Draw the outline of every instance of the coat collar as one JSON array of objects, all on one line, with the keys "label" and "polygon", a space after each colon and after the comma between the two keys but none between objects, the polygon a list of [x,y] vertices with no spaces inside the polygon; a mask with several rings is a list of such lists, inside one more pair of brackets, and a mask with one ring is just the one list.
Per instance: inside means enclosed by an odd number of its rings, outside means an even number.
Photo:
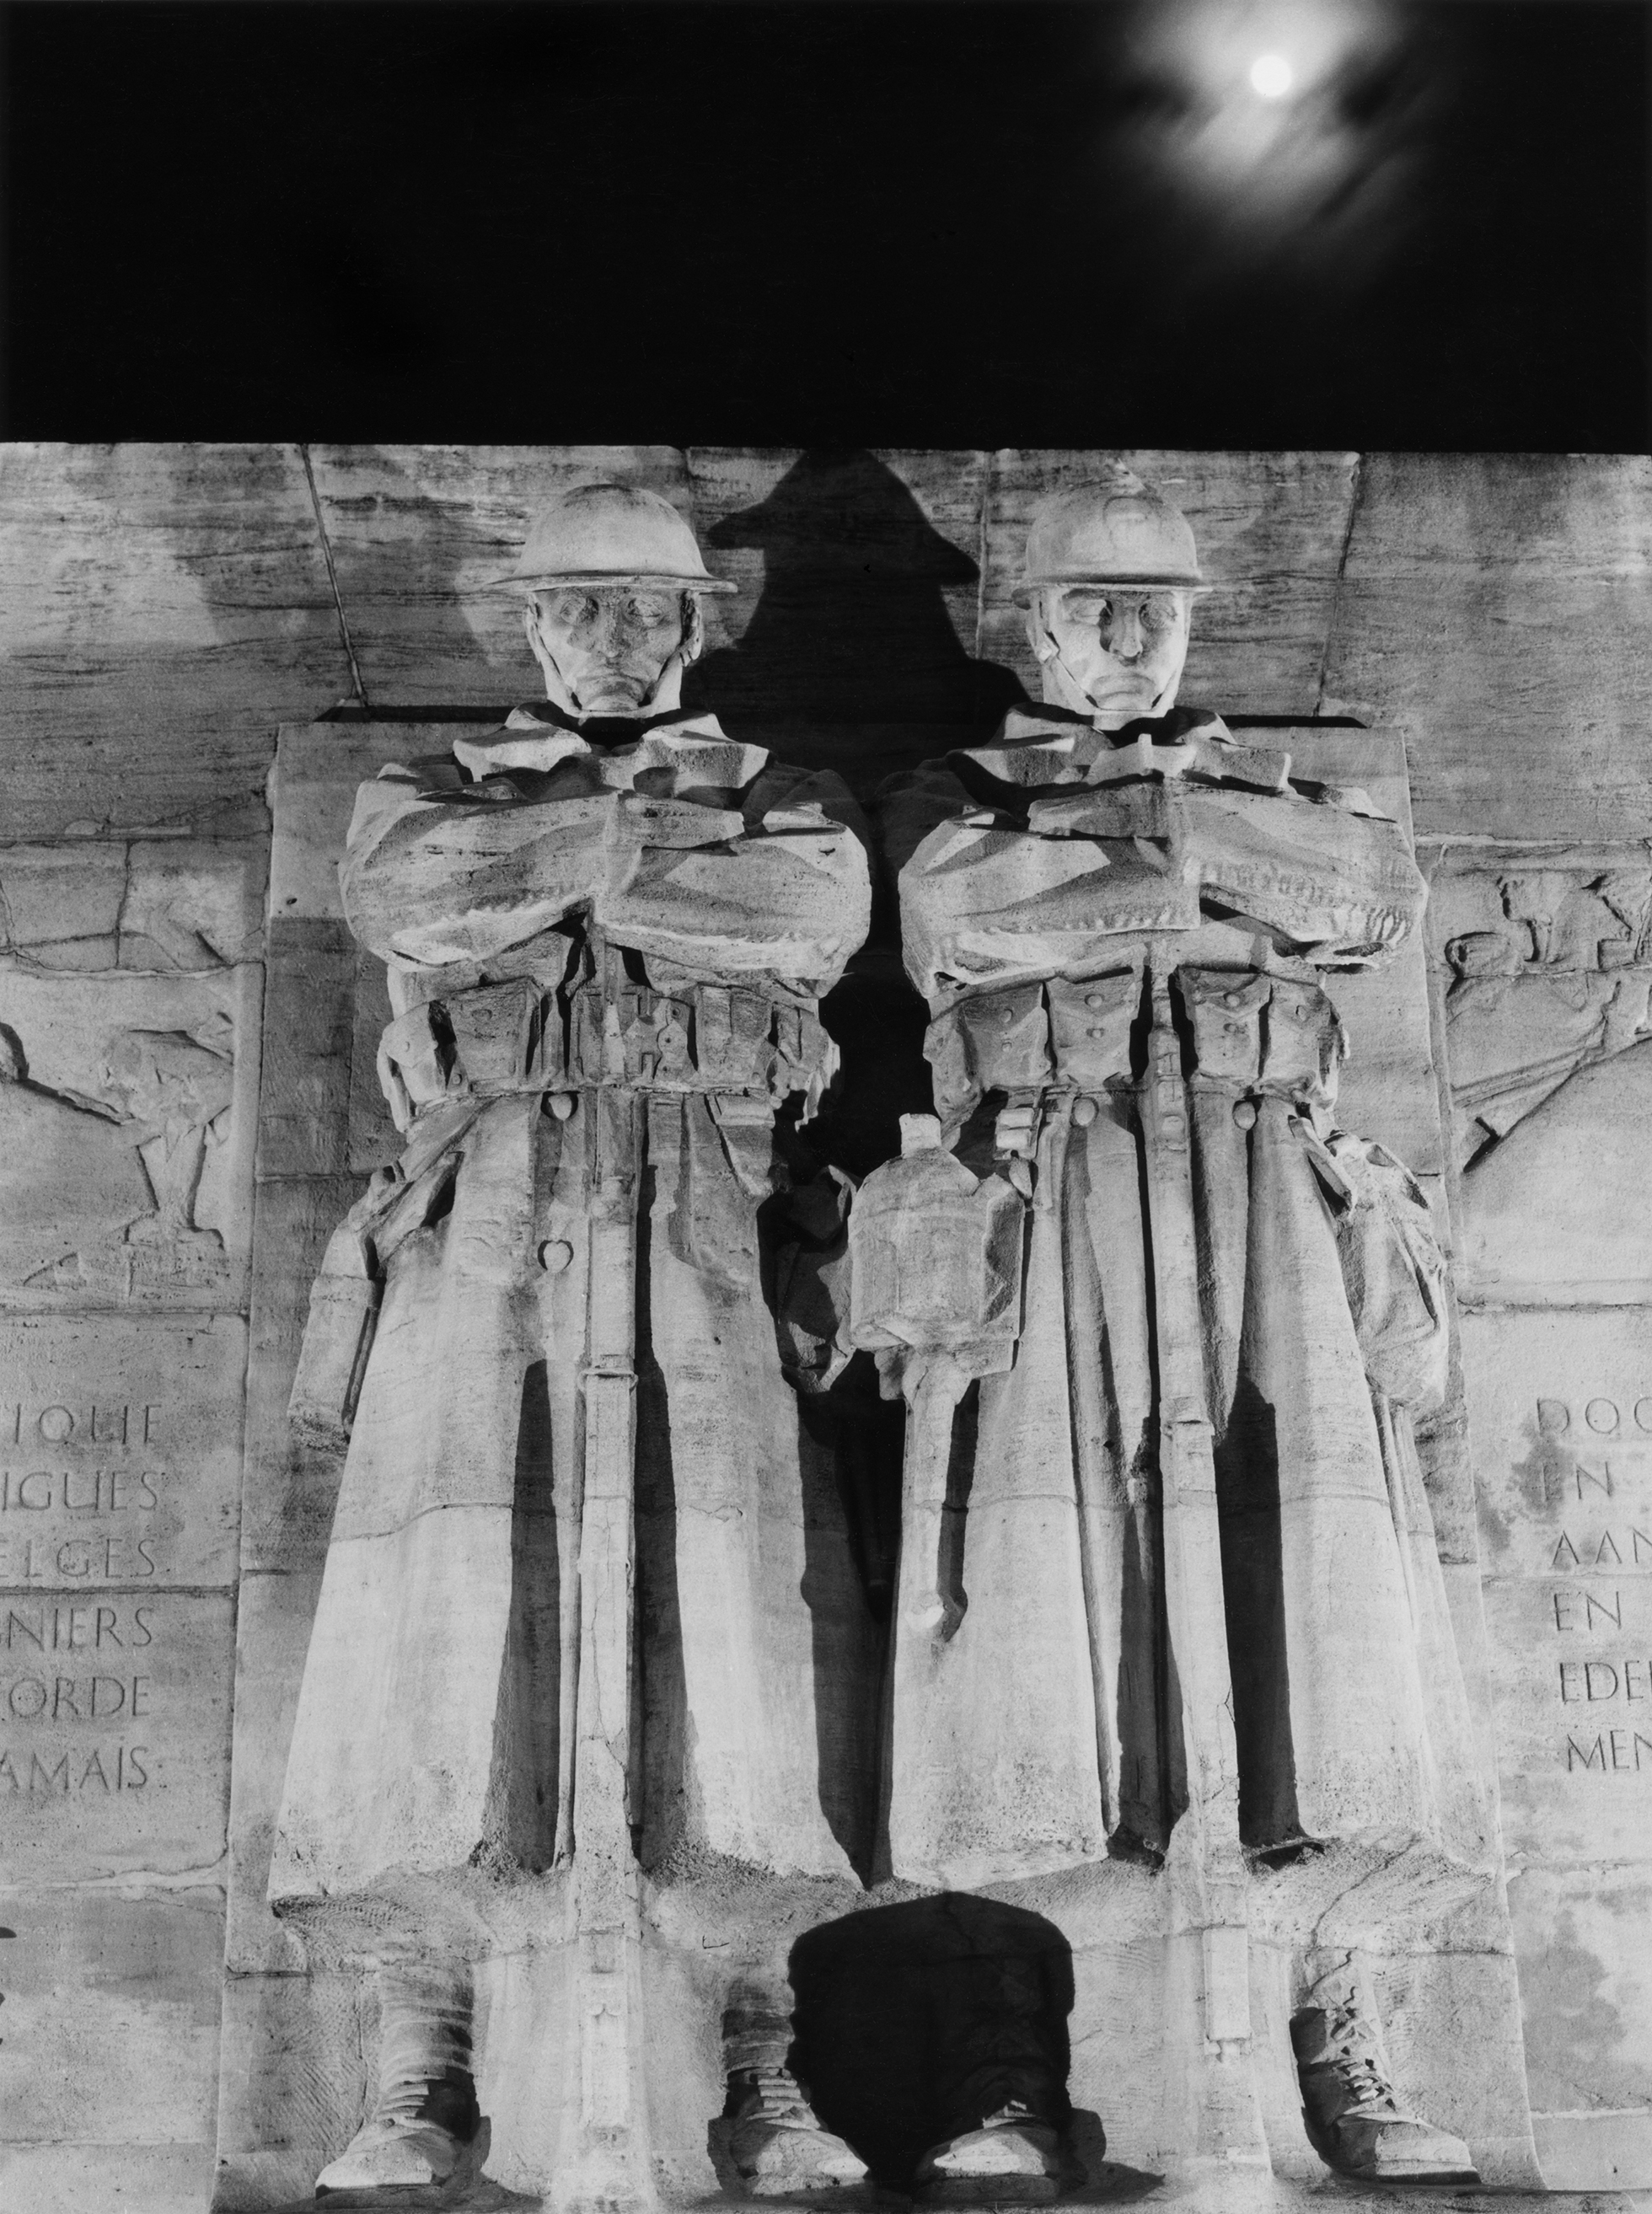
[{"label": "coat collar", "polygon": [[[739,789],[762,771],[769,759],[766,749],[729,739],[713,713],[685,714],[679,711],[631,722],[615,719],[600,719],[601,740],[594,744],[579,725],[548,702],[515,708],[502,728],[479,739],[461,738],[453,744],[454,757],[476,778],[517,768],[544,773],[569,760],[589,759],[603,763],[605,780],[627,784],[644,768],[668,767],[694,783]],[[613,733],[616,743],[603,743]]]}]

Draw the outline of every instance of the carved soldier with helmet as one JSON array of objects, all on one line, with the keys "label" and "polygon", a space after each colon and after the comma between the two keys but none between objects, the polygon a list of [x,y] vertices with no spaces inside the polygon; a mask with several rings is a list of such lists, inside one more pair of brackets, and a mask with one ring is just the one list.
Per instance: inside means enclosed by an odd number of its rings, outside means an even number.
[{"label": "carved soldier with helmet", "polygon": [[[1329,1849],[1408,1853],[1429,1868],[1491,1868],[1496,1844],[1410,1421],[1445,1387],[1444,1269],[1421,1190],[1392,1157],[1333,1124],[1344,1037],[1325,974],[1380,964],[1419,923],[1425,890],[1399,829],[1361,792],[1294,780],[1288,755],[1237,741],[1217,715],[1176,705],[1195,596],[1207,589],[1185,518],[1129,470],[1112,465],[1038,511],[1018,595],[1043,678],[1043,705],[1013,710],[995,738],[891,782],[879,803],[884,851],[898,884],[906,969],[928,1002],[938,1131],[964,1171],[1023,1199],[1027,1239],[1014,1355],[980,1364],[955,1589],[934,1593],[933,1547],[902,1553],[885,1760],[888,1875],[965,1887],[1128,1858],[1163,1871],[1170,1957],[1189,1946],[1204,2012],[1171,2033],[1191,2115],[1241,2159],[1261,2153],[1255,2107],[1233,2101],[1221,2056],[1249,2036],[1247,1856],[1275,1868]],[[1359,1960],[1307,1946],[1297,1966],[1296,2052],[1314,2141],[1344,2173],[1392,2180],[1472,2178],[1463,2144],[1399,2107],[1381,2063],[1381,2029]],[[999,2167],[1053,2179],[1060,2087],[1032,2076],[1008,2107],[975,2117]],[[944,1359],[943,1342],[860,1317],[893,1391]],[[910,1432],[905,1532],[926,1468],[947,1453]]]},{"label": "carved soldier with helmet", "polygon": [[[817,1649],[849,1678],[872,1666],[872,1642],[835,1489],[797,1401],[847,1356],[779,1321],[766,1303],[757,1210],[786,1187],[790,1135],[821,1096],[835,1057],[816,1007],[866,932],[870,879],[855,808],[836,777],[793,771],[680,706],[682,676],[701,648],[701,602],[732,588],[707,573],[689,526],[664,497],[632,485],[579,484],[547,509],[511,577],[548,696],[443,759],[390,769],[361,790],[341,875],[351,928],[387,965],[394,1013],[378,1062],[406,1150],[353,1211],[328,1250],[293,1400],[297,1420],[351,1436],[291,1744],[270,1878],[271,1901],[314,1939],[377,1966],[382,2029],[374,2111],[318,2188],[383,2192],[456,2185],[482,2156],[472,2046],[473,1964],[531,1898],[537,1931],[566,1917],[585,2073],[570,2175],[606,2199],[645,2186],[647,2157],[626,2091],[637,2041],[638,1868],[706,1862],[852,1881],[846,1849],[871,1781],[834,1764],[817,1708]],[[734,2157],[759,2187],[774,2162],[840,2180],[863,2173],[787,2075],[785,1991],[767,1995],[758,1964],[734,2028]],[[637,1682],[637,1586],[651,1679]],[[669,1711],[675,1681],[691,1724]],[[640,1737],[670,1739],[645,1762]]]}]

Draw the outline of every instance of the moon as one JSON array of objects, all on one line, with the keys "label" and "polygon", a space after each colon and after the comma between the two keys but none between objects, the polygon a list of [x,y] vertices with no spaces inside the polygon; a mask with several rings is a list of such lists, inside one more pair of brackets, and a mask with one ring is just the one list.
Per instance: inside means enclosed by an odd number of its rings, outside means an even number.
[{"label": "moon", "polygon": [[1276,99],[1282,97],[1289,90],[1294,80],[1294,73],[1288,61],[1282,54],[1270,53],[1258,57],[1252,64],[1250,72],[1250,82],[1255,91],[1264,98]]}]

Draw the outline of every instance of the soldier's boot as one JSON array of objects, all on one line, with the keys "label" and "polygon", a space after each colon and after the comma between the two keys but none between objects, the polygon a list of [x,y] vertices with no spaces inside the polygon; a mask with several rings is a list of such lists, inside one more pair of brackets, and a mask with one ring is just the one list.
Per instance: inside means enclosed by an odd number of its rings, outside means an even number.
[{"label": "soldier's boot", "polygon": [[824,2128],[814,2113],[805,2089],[786,2066],[766,2065],[737,2072],[731,2079],[732,2110],[727,2118],[726,2147],[744,2189],[755,2197],[783,2197],[840,2190],[866,2182],[867,2168],[846,2141]]},{"label": "soldier's boot", "polygon": [[1404,2109],[1391,2080],[1374,2002],[1351,1965],[1319,1981],[1290,2025],[1308,2138],[1321,2158],[1339,2174],[1359,2180],[1472,2185],[1480,2180],[1464,2141]]},{"label": "soldier's boot", "polygon": [[915,2173],[915,2191],[925,2205],[1040,2202],[1055,2198],[1067,2179],[1067,2166],[1060,2130],[1022,2099],[1012,2097],[975,2127],[951,2137],[926,2153]]},{"label": "soldier's boot", "polygon": [[824,2127],[812,2108],[807,2090],[786,2063],[792,2039],[789,2009],[785,1999],[755,1980],[735,1990],[723,2022],[728,2101],[723,2118],[713,2126],[743,2191],[754,2197],[829,2196],[866,2182],[867,2168],[846,2141]]},{"label": "soldier's boot", "polygon": [[1083,2174],[1070,2160],[1065,2134],[1071,2112],[1065,2089],[1065,2040],[1053,2027],[1046,1962],[1006,1951],[966,1930],[937,1991],[945,2027],[936,2061],[943,2076],[953,2082],[941,2110],[950,2125],[945,2137],[925,2154],[915,2172],[913,2189],[926,2205],[1040,2202],[1052,2199]]},{"label": "soldier's boot", "polygon": [[372,2113],[342,2155],[322,2171],[315,2188],[317,2199],[348,2193],[352,2202],[370,2205],[377,2193],[406,2202],[407,2194],[428,2193],[445,2205],[456,2203],[486,2156],[487,2131],[480,2116],[471,2067],[472,1991],[469,1968],[396,1966],[380,1968],[381,2035],[377,2089]]}]

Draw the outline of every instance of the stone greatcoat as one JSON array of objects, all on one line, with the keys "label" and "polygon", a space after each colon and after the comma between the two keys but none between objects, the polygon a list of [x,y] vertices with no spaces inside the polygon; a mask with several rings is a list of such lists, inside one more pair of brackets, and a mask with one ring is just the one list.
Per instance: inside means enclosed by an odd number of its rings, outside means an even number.
[{"label": "stone greatcoat", "polygon": [[[797,1393],[783,1371],[772,1255],[760,1251],[758,1207],[785,1190],[781,1153],[798,1093],[807,1104],[829,1073],[832,1050],[814,1012],[866,933],[868,863],[846,788],[727,739],[712,718],[670,718],[608,748],[541,709],[361,790],[342,868],[346,913],[358,938],[389,964],[395,1020],[379,1065],[408,1145],[336,1241],[311,1308],[324,1335],[351,1269],[383,1279],[371,1353],[355,1362],[359,1393],[287,1765],[270,1892],[280,1905],[393,1890],[468,1868],[544,1868],[568,1857],[578,1812],[572,1805],[583,1365],[602,1127],[636,1150],[639,1614],[643,1627],[631,1803],[646,1863],[678,1847],[781,1871],[841,1875],[866,1818],[871,1748],[855,1739],[855,1696],[875,1654],[829,1459],[800,1424]],[[793,1332],[786,1370],[805,1385],[835,1356]]]},{"label": "stone greatcoat", "polygon": [[1152,983],[1168,979],[1189,1077],[1202,1350],[1215,1460],[1244,1841],[1426,1836],[1476,1860],[1490,1848],[1490,1811],[1472,1749],[1461,1674],[1408,1413],[1444,1385],[1443,1269],[1419,1188],[1381,1148],[1333,1131],[1329,1116],[1343,1038],[1319,971],[1380,963],[1418,922],[1425,890],[1398,829],[1360,794],[1292,782],[1286,755],[1238,744],[1217,718],[1184,709],[1112,737],[1060,708],[1012,713],[998,739],[892,782],[879,800],[884,847],[898,879],[906,963],[933,1014],[927,1045],[945,1137],[977,1173],[992,1170],[994,1110],[1037,1104],[1021,1337],[1010,1373],[986,1377],[960,1413],[951,1495],[960,1623],[949,1636],[897,1636],[885,1782],[889,1873],[915,1881],[970,1885],[1098,1858],[1120,1833],[1159,1848],[1185,1795],[1159,1566],[1158,1331],[1137,1093]]}]

